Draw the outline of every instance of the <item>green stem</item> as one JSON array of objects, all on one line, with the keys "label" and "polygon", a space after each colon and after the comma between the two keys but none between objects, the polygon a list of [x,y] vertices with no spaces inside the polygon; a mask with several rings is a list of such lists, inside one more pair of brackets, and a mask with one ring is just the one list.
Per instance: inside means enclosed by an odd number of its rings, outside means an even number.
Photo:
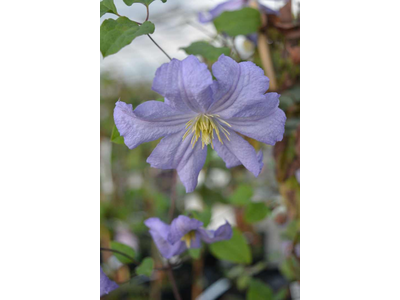
[{"label": "green stem", "polygon": [[169,211],[169,222],[171,223],[173,219],[176,202],[177,195],[176,191],[177,177],[177,171],[175,170],[173,170],[171,188],[171,194],[170,199],[171,197],[171,203]]},{"label": "green stem", "polygon": [[175,299],[177,300],[181,300],[181,295],[180,297],[179,291],[177,287],[176,282],[174,278],[173,272],[170,264],[168,262],[168,268],[167,272],[171,283]]},{"label": "green stem", "polygon": [[170,56],[159,46],[149,34],[147,34],[147,35],[154,44],[167,56],[169,60],[172,60]]},{"label": "green stem", "polygon": [[119,254],[131,260],[133,263],[138,264],[138,262],[132,257],[123,252],[117,250],[106,248],[100,247],[100,250],[103,251],[107,251]]},{"label": "green stem", "polygon": [[147,14],[145,22],[146,21],[148,21],[149,17],[149,7],[150,6],[146,5]]}]

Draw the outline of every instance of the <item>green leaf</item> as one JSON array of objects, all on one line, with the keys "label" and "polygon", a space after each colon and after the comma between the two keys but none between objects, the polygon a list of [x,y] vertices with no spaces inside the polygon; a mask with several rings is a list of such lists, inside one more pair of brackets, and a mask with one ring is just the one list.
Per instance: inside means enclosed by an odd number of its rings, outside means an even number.
[{"label": "green leaf", "polygon": [[297,234],[300,230],[300,220],[298,219],[294,219],[296,220],[292,220],[287,226],[285,231],[282,235],[283,238],[290,240],[294,240]]},{"label": "green leaf", "polygon": [[210,250],[213,255],[217,258],[222,260],[226,260],[231,262],[238,263],[250,264],[252,261],[252,257],[250,248],[245,238],[238,229],[234,228],[233,231],[233,235],[230,240],[222,241],[210,244]]},{"label": "green leaf", "polygon": [[277,292],[274,294],[273,299],[274,300],[285,300],[287,297],[287,292],[286,288],[283,288],[281,289]]},{"label": "green leaf", "polygon": [[137,268],[136,266],[136,271],[137,275],[144,275],[148,277],[150,277],[153,271],[154,267],[154,261],[152,258],[148,257],[147,256]]},{"label": "green leaf", "polygon": [[134,3],[141,3],[146,6],[148,6],[155,0],[123,0],[126,5],[130,6]]},{"label": "green leaf", "polygon": [[201,250],[201,248],[189,248],[188,250],[189,254],[192,258],[197,260],[198,259],[200,258]]},{"label": "green leaf", "polygon": [[204,41],[193,42],[190,46],[179,48],[183,50],[188,54],[199,55],[200,55],[205,59],[211,62],[213,62],[217,61],[220,56],[220,55],[224,54],[228,56],[230,54],[230,50],[228,47],[224,47],[218,48]]},{"label": "green leaf", "polygon": [[237,278],[246,272],[245,267],[246,266],[240,265],[235,265],[228,271],[226,276],[230,279],[234,279]]},{"label": "green leaf", "polygon": [[298,264],[296,262],[294,258],[289,257],[281,264],[279,268],[281,273],[290,281],[295,280],[296,278],[296,272],[298,268]]},{"label": "green leaf", "polygon": [[114,0],[104,0],[100,2],[100,17],[107,13],[112,13],[117,14],[117,10],[113,1]]},{"label": "green leaf", "polygon": [[124,144],[124,139],[120,134],[118,130],[114,124],[114,126],[112,130],[111,138],[111,142],[118,144]]},{"label": "green leaf", "polygon": [[246,296],[246,300],[272,300],[273,294],[273,293],[272,289],[261,281],[257,279],[253,279],[250,283],[250,286],[247,292]]},{"label": "green leaf", "polygon": [[209,225],[211,218],[211,209],[207,208],[200,212],[198,211],[191,211],[191,213],[195,219],[199,220],[199,221],[203,222],[203,227],[207,227]]},{"label": "green leaf", "polygon": [[[133,258],[135,257],[135,251],[131,247],[121,243],[115,241],[111,241],[111,249],[119,251]],[[113,253],[118,260],[122,263],[127,264],[132,263],[133,261],[125,256],[122,255],[117,253]]]},{"label": "green leaf", "polygon": [[251,202],[251,198],[253,195],[253,191],[252,187],[248,185],[242,184],[237,188],[233,194],[229,197],[229,201],[233,204],[238,205],[245,205]]},{"label": "green leaf", "polygon": [[247,205],[245,209],[244,218],[247,223],[254,223],[263,220],[266,216],[270,214],[270,209],[265,205],[266,204],[261,202],[259,203],[251,203]]},{"label": "green leaf", "polygon": [[218,32],[223,32],[231,36],[246,35],[257,32],[261,24],[261,19],[259,11],[256,9],[247,7],[240,10],[232,11],[224,11],[221,15],[214,19],[214,24]]},{"label": "green leaf", "polygon": [[132,40],[139,36],[147,34],[153,33],[155,29],[154,24],[148,21],[144,22],[141,26],[125,17],[121,17],[116,20],[112,19],[108,19],[103,22],[100,28],[100,50],[104,57],[116,53],[124,47],[132,42]]},{"label": "green leaf", "polygon": [[245,290],[248,286],[251,280],[251,277],[248,275],[246,274],[239,276],[236,282],[237,286],[237,288],[241,291]]},{"label": "green leaf", "polygon": [[[123,0],[126,5],[130,6],[134,3],[141,3],[147,6],[148,6],[153,2],[155,1],[153,0]],[[160,0],[164,3],[165,3],[168,1],[166,0]]]}]

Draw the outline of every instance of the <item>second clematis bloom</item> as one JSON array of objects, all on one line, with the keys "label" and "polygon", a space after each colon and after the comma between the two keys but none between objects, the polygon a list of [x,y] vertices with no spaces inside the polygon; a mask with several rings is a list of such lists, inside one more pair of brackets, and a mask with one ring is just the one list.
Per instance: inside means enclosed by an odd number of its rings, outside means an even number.
[{"label": "second clematis bloom", "polygon": [[232,237],[232,230],[231,225],[227,222],[223,225],[219,227],[216,231],[203,229],[203,222],[181,215],[172,221],[171,225],[166,224],[157,218],[149,218],[143,223],[150,229],[149,231],[156,245],[162,256],[168,259],[181,253],[190,248],[201,248],[201,241],[208,243],[213,243],[218,241],[227,240]]},{"label": "second clematis bloom", "polygon": [[255,150],[240,134],[270,145],[282,140],[286,118],[284,113],[279,107],[279,93],[266,93],[269,86],[269,80],[264,74],[263,70],[251,62],[238,63],[229,57],[221,55],[216,63],[211,66],[215,81],[205,64],[192,55],[181,61],[176,59],[163,65],[157,70],[152,89],[165,97],[164,102],[148,101],[141,104],[133,111],[132,106],[120,101],[116,103],[114,114],[115,123],[126,145],[132,149],[145,142],[149,142],[164,137],[147,159],[151,167],[163,169],[176,169],[187,193],[192,192],[197,184],[198,175],[205,163],[207,152],[207,145],[211,146],[225,162],[227,168],[243,165],[257,177],[263,167],[261,151],[258,155]]},{"label": "second clematis bloom", "polygon": [[[215,7],[207,12],[203,12],[199,13],[199,21],[202,23],[206,23],[210,22],[221,14],[226,11],[233,11],[242,9],[244,7],[249,6],[249,0],[229,0],[219,4]],[[263,12],[267,14],[279,15],[279,11],[277,10],[272,9],[269,7],[260,3],[259,4],[259,9]]]},{"label": "second clematis bloom", "polygon": [[119,287],[114,281],[110,280],[104,272],[103,273],[101,266],[100,269],[100,297],[109,293]]}]

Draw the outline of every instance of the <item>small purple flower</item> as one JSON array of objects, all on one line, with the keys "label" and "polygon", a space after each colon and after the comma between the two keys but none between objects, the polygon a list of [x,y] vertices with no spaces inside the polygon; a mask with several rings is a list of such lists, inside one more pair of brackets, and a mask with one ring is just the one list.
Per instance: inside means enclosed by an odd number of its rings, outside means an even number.
[{"label": "small purple flower", "polygon": [[227,240],[232,237],[232,230],[231,225],[227,222],[215,231],[202,228],[203,223],[195,219],[192,219],[183,215],[181,215],[172,221],[171,225],[166,224],[157,218],[149,218],[143,223],[150,229],[149,231],[154,241],[162,256],[168,259],[181,253],[190,248],[201,248],[201,240],[207,243],[213,243],[218,241]]},{"label": "small purple flower", "polygon": [[199,13],[199,21],[202,23],[207,23],[211,21],[215,18],[217,17],[225,11],[230,11],[239,10],[245,6],[246,6],[248,0],[229,0],[218,5],[209,11],[205,13],[203,12]]},{"label": "small purple flower", "polygon": [[107,294],[112,291],[119,287],[116,283],[108,278],[102,270],[101,266],[100,269],[100,297],[101,297],[106,294]]},{"label": "small purple flower", "polygon": [[269,86],[269,80],[264,74],[263,70],[251,62],[238,63],[229,57],[221,55],[211,68],[216,79],[214,82],[212,76],[206,65],[192,55],[181,61],[174,59],[169,63],[164,64],[157,70],[152,89],[165,97],[164,102],[150,101],[141,104],[133,111],[132,106],[120,101],[116,103],[114,114],[115,123],[126,145],[132,149],[145,142],[149,142],[164,137],[146,160],[152,167],[163,169],[176,169],[187,193],[192,192],[197,184],[198,175],[205,163],[207,152],[207,144],[211,146],[225,162],[227,168],[243,165],[257,177],[262,170],[262,152],[256,153],[255,149],[244,139],[238,133],[270,145],[282,140],[286,118],[284,113],[279,107],[279,93],[265,93]]},{"label": "small purple flower", "polygon": [[[228,11],[232,11],[239,10],[249,5],[249,0],[229,0],[227,1],[222,3],[218,5],[212,9],[207,12],[203,12],[199,13],[198,18],[199,16],[199,22],[203,23],[207,23],[210,22],[223,13],[223,12]],[[275,10],[268,7],[260,3],[259,2],[259,6],[260,10],[267,14],[279,15],[279,10]]]}]

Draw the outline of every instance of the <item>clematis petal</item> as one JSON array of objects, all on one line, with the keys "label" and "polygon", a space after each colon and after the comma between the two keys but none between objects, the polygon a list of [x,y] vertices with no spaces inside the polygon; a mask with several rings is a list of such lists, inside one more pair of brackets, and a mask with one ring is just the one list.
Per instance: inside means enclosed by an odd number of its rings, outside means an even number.
[{"label": "clematis petal", "polygon": [[214,148],[218,154],[224,161],[228,169],[229,168],[239,165],[238,161],[250,171],[257,177],[261,171],[263,166],[262,159],[262,155],[260,160],[260,155],[257,155],[255,149],[245,140],[236,133],[234,131],[230,131],[229,140],[224,136],[225,135],[221,136],[223,143],[222,145],[217,139],[214,143]]},{"label": "clematis petal", "polygon": [[186,247],[184,242],[180,241],[172,245],[168,241],[163,239],[161,235],[157,232],[153,230],[148,231],[151,235],[159,251],[163,257],[168,259],[172,257],[180,254],[186,250]]},{"label": "clematis petal", "polygon": [[239,118],[229,119],[229,123],[232,127],[232,129],[244,135],[259,141],[270,145],[274,145],[278,141],[282,141],[285,127],[286,115],[281,109],[277,108],[271,114],[265,117],[257,117]]},{"label": "clematis petal", "polygon": [[265,93],[269,86],[269,79],[264,75],[264,71],[251,62],[246,62],[236,63],[233,59],[222,54],[217,61],[212,67],[213,73],[217,81],[215,81],[212,88],[213,90],[214,104],[209,108],[209,112],[213,114],[219,114],[224,119],[228,119],[245,110],[255,105],[259,105],[265,102]]},{"label": "clematis petal", "polygon": [[263,165],[263,153],[261,149],[257,154],[257,158],[260,165]]},{"label": "clematis petal", "polygon": [[191,144],[191,141],[193,134],[188,135],[185,140],[181,140],[186,130],[169,135],[163,138],[148,158],[147,161],[153,168],[168,169],[176,169],[180,178],[186,189],[187,193],[192,192],[197,185],[198,176],[205,162],[207,153],[207,148],[202,149],[201,143],[197,142],[193,148]]},{"label": "clematis petal", "polygon": [[144,224],[150,229],[149,231],[156,245],[162,256],[168,259],[172,257],[180,254],[186,250],[186,245],[182,242],[175,243],[174,245],[168,242],[167,238],[169,234],[170,230],[170,226],[166,224],[157,218],[150,218],[145,220]]},{"label": "clematis petal", "polygon": [[278,109],[279,104],[279,100],[280,94],[273,92],[264,94],[261,98],[259,102],[254,103],[244,106],[243,109],[239,110],[233,115],[228,119],[226,119],[227,121],[233,118],[246,118],[251,117],[255,119],[269,116],[276,110]]},{"label": "clematis petal", "polygon": [[203,23],[207,23],[211,21],[215,18],[217,17],[225,11],[229,11],[238,10],[242,8],[245,4],[247,0],[230,0],[217,5],[216,7],[205,13],[199,13],[199,22]]},{"label": "clematis petal", "polygon": [[145,220],[144,223],[149,229],[155,231],[166,241],[169,234],[170,229],[170,225],[167,224],[162,221],[158,218],[153,217]]},{"label": "clematis petal", "polygon": [[178,110],[184,112],[188,112],[192,111],[197,112],[205,112],[211,104],[213,99],[211,90],[212,78],[210,71],[208,69],[206,64],[201,63],[195,56],[191,55],[181,61],[174,59],[168,63],[163,64],[157,71],[153,82],[152,89],[166,98],[169,105]]},{"label": "clematis petal", "polygon": [[120,134],[124,137],[124,141],[127,146],[132,149],[145,142],[149,142],[157,139],[163,136],[180,131],[184,128],[186,123],[194,115],[188,114],[183,114],[164,103],[157,101],[148,101],[141,104],[133,111],[131,104],[127,104],[121,101],[118,101],[114,110],[114,118],[116,126]]},{"label": "clematis petal", "polygon": [[201,247],[201,237],[199,232],[197,231],[196,231],[194,240],[192,242],[190,248],[196,249]]},{"label": "clematis petal", "polygon": [[100,267],[100,297],[102,297],[104,295],[109,293],[119,287],[116,283],[108,278],[102,270],[101,265]]},{"label": "clematis petal", "polygon": [[183,236],[193,230],[197,230],[199,228],[204,224],[196,219],[192,219],[186,216],[182,215],[181,215],[172,221],[168,238],[168,241],[172,244],[174,244],[182,239]]},{"label": "clematis petal", "polygon": [[232,236],[232,229],[231,225],[227,222],[225,224],[221,226],[215,231],[211,230],[207,230],[201,227],[198,231],[200,235],[202,240],[207,243],[213,243],[219,241],[225,240],[229,240]]}]

